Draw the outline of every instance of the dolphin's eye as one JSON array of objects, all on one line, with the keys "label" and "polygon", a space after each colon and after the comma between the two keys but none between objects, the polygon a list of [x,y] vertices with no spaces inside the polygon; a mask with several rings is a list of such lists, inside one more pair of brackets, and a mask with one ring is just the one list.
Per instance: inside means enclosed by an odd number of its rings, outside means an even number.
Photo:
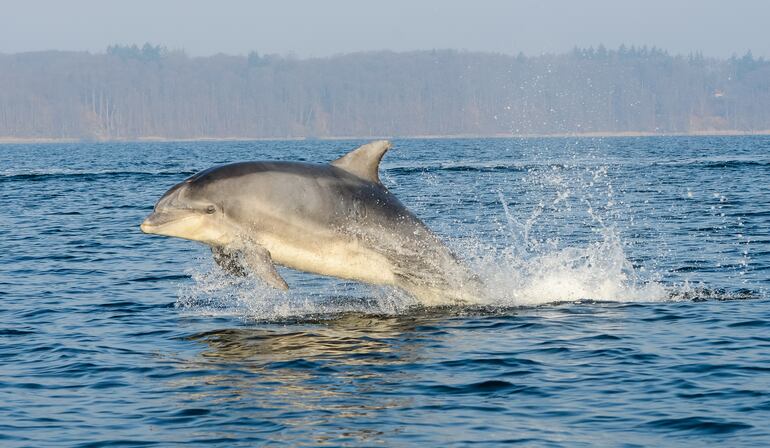
[{"label": "dolphin's eye", "polygon": [[209,205],[206,209],[206,213],[211,214],[215,213],[216,209],[214,205]]}]

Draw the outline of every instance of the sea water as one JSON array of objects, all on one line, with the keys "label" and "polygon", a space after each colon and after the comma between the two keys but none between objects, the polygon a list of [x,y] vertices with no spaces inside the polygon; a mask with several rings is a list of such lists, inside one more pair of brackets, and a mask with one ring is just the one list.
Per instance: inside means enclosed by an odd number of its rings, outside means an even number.
[{"label": "sea water", "polygon": [[207,248],[194,242],[142,234],[137,227],[166,189],[196,172],[217,164],[248,160],[330,161],[365,141],[301,141],[90,143],[0,145],[0,446],[286,445],[445,446],[479,443],[545,446],[693,445],[768,446],[770,436],[770,136],[733,137],[545,138],[507,139],[397,139],[381,165],[382,182],[425,222],[486,282],[485,301],[467,306],[424,308],[403,292],[280,269],[290,286],[288,293],[272,290],[253,278],[230,278],[216,267]]}]

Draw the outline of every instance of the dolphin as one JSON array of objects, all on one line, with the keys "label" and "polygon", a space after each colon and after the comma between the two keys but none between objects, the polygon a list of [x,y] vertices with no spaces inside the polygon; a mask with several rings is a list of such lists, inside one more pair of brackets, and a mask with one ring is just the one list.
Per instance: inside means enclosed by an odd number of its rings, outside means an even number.
[{"label": "dolphin", "polygon": [[379,285],[389,285],[405,291],[426,306],[474,301],[480,297],[482,286],[480,281],[424,223],[404,206],[381,182],[378,174],[380,161],[391,146],[390,142],[382,140],[366,144],[327,164],[296,162],[261,161],[233,163],[206,169],[175,185],[158,200],[153,211],[140,226],[142,232],[194,240],[210,246],[216,263],[224,270],[235,275],[254,274],[273,287],[286,290],[288,285],[275,268],[276,264],[301,271]]}]

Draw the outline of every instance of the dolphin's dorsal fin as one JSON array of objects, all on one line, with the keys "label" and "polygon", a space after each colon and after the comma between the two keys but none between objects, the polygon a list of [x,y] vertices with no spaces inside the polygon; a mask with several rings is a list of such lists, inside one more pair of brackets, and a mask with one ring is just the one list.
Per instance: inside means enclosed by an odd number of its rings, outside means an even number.
[{"label": "dolphin's dorsal fin", "polygon": [[331,165],[340,168],[368,181],[379,184],[380,182],[378,171],[379,164],[383,156],[392,145],[388,140],[379,140],[363,145],[332,162]]}]

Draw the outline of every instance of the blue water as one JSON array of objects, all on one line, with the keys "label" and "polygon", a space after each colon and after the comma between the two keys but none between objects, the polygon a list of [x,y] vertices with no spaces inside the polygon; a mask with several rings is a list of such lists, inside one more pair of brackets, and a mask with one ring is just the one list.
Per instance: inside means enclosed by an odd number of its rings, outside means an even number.
[{"label": "blue water", "polygon": [[216,269],[206,248],[193,242],[142,234],[137,227],[166,189],[199,170],[230,161],[267,159],[328,161],[363,142],[341,141],[44,144],[0,146],[0,446],[77,446],[262,445],[447,446],[480,443],[543,446],[769,446],[770,438],[770,137],[668,137],[664,138],[399,140],[383,162],[382,181],[452,246],[489,284],[490,300],[474,306],[424,309],[402,293],[283,270],[291,291],[276,293],[252,279],[231,279]]}]

